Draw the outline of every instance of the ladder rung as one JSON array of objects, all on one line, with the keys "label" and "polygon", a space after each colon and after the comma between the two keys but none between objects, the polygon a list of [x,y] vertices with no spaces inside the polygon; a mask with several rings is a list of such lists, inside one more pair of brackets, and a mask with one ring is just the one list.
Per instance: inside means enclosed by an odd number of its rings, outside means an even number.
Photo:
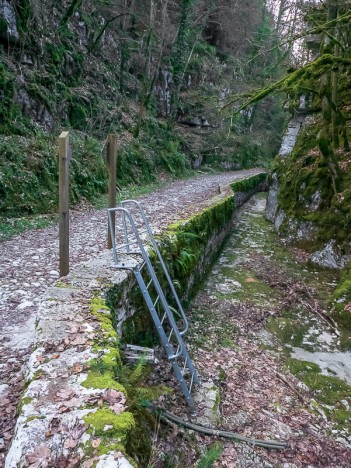
[{"label": "ladder rung", "polygon": [[153,282],[153,279],[151,278],[149,282],[148,282],[146,287],[147,287],[148,290],[150,286]]},{"label": "ladder rung", "polygon": [[154,303],[153,304],[154,308],[158,302],[160,298],[160,296],[158,295]]},{"label": "ladder rung", "polygon": [[132,242],[131,242],[123,244],[119,244],[116,249],[117,251],[121,249],[126,247],[130,247],[131,245],[138,244],[138,242],[136,241]]},{"label": "ladder rung", "polygon": [[189,393],[191,393],[193,383],[194,377],[194,373],[192,373],[192,376],[191,381],[189,387]]},{"label": "ladder rung", "polygon": [[166,317],[167,317],[167,313],[165,312],[161,320],[161,325],[162,325]]},{"label": "ladder rung", "polygon": [[189,357],[186,357],[185,362],[183,368],[182,375],[184,376],[185,371],[188,358]]},{"label": "ladder rung", "polygon": [[[136,233],[133,231],[128,231],[124,234],[129,238],[132,237],[136,238]],[[138,231],[140,230],[137,231],[137,232],[139,236],[149,232],[145,229],[143,230]]]},{"label": "ladder rung", "polygon": [[174,331],[174,329],[172,328],[170,333],[168,337],[168,343],[170,341],[170,337],[171,338]]}]

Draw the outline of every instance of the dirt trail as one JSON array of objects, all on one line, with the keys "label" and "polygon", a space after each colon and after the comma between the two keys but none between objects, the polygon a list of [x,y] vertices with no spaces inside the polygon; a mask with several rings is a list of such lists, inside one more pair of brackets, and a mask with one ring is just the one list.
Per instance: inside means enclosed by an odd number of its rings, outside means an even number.
[{"label": "dirt trail", "polygon": [[[58,278],[58,225],[41,230],[29,231],[9,241],[0,243],[0,319],[1,323],[0,344],[0,468],[2,465],[5,452],[11,439],[16,418],[16,408],[23,386],[23,371],[34,337],[35,316],[42,295]],[[235,180],[262,172],[259,168],[214,175],[206,175],[187,180],[178,180],[148,195],[139,198],[148,213],[154,228],[161,228],[177,220],[184,219],[199,210],[199,203],[219,193],[219,185],[225,185]],[[70,227],[71,238],[70,243],[70,256],[71,268],[98,254],[106,248],[106,235],[107,221],[106,210],[92,211],[72,212]]]}]

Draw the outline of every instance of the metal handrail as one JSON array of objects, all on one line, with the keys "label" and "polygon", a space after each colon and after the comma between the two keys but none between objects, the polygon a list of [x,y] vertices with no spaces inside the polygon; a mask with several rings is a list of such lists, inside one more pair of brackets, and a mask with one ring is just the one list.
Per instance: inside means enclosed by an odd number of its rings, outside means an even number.
[{"label": "metal handrail", "polygon": [[186,315],[181,304],[173,283],[162,257],[156,242],[152,231],[146,216],[144,210],[139,202],[135,200],[125,200],[121,202],[121,206],[125,206],[129,204],[133,204],[137,206],[142,217],[143,222],[146,228],[148,235],[153,247],[156,252],[161,265],[163,270],[180,313],[184,322],[184,328],[180,332],[181,335],[184,335],[188,331],[189,325]]}]

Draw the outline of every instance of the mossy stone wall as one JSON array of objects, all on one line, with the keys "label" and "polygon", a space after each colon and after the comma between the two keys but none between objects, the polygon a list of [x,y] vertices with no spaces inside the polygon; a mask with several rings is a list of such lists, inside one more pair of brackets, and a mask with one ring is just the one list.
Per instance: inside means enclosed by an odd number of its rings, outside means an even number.
[{"label": "mossy stone wall", "polygon": [[[266,173],[262,173],[231,184],[232,194],[212,199],[212,203],[201,211],[187,220],[171,225],[157,240],[161,253],[181,300],[186,304],[197,291],[201,285],[203,280],[220,251],[235,222],[236,210],[256,192],[266,189]],[[123,325],[123,333],[128,342],[134,342],[146,346],[152,346],[154,338],[154,328],[150,314],[145,305],[141,294],[137,288],[130,286],[128,297],[129,301],[127,314],[128,318]],[[120,311],[126,309],[125,299],[115,291],[113,295],[109,297],[109,304],[115,311],[116,318],[121,316]],[[167,295],[167,282],[162,280],[163,276],[159,271],[156,263],[156,272]],[[150,255],[151,259],[155,259],[156,253],[151,251]],[[117,326],[121,328],[120,322]]]}]

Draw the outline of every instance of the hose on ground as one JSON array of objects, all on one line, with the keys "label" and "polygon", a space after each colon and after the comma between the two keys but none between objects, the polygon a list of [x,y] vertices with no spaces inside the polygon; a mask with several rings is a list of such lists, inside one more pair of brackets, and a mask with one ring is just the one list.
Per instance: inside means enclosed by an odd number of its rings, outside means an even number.
[{"label": "hose on ground", "polygon": [[207,435],[211,435],[228,439],[239,442],[243,442],[249,444],[253,446],[261,447],[271,449],[281,450],[286,448],[286,443],[277,441],[267,441],[251,438],[232,432],[222,430],[218,430],[213,428],[204,426],[186,421],[162,408],[149,403],[148,402],[147,407],[158,414],[161,419],[167,420],[179,425],[203,434]]}]

